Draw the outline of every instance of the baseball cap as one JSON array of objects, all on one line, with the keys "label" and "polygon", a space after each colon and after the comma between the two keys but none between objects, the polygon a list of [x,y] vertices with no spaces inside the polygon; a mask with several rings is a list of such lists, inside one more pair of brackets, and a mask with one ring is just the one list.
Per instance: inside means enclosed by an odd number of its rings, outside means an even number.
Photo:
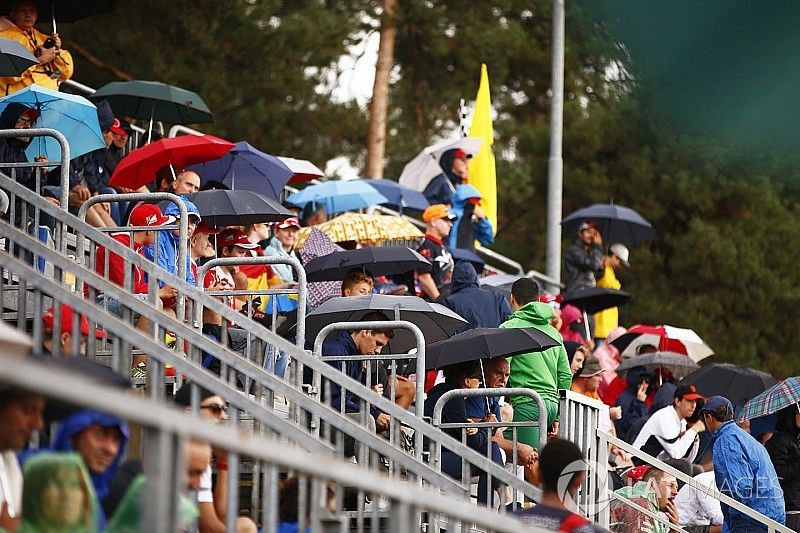
[{"label": "baseball cap", "polygon": [[674,399],[683,399],[692,400],[705,399],[702,395],[698,393],[696,387],[693,385],[686,386],[684,385],[676,388],[674,395]]},{"label": "baseball cap", "polygon": [[546,303],[551,305],[554,309],[560,309],[560,305],[563,300],[563,296],[559,294],[560,295],[553,295],[548,293],[544,293],[539,296],[538,301],[542,303]]},{"label": "baseball cap", "polygon": [[734,412],[733,406],[729,400],[722,396],[716,395],[707,399],[701,410],[702,411],[716,413],[726,413],[727,416],[732,416]]},{"label": "baseball cap", "polygon": [[214,228],[208,224],[204,221],[202,221],[196,226],[194,234],[203,233],[210,235],[214,235],[219,234],[222,230]]},{"label": "baseball cap", "polygon": [[123,135],[127,134],[127,130],[122,127],[122,123],[118,118],[114,118],[114,119],[109,129],[112,133],[119,135]]},{"label": "baseball cap", "polygon": [[619,243],[615,243],[610,246],[609,251],[617,257],[618,257],[623,265],[630,268],[629,257],[629,252],[628,248],[624,245]]},{"label": "baseball cap", "polygon": [[591,355],[585,359],[584,363],[582,368],[576,377],[586,378],[587,377],[592,377],[598,375],[604,371],[601,367],[599,359],[595,356]]},{"label": "baseball cap", "polygon": [[166,225],[176,222],[174,217],[164,215],[159,207],[153,204],[139,204],[131,213],[129,221],[131,226],[144,226],[157,227]]},{"label": "baseball cap", "polygon": [[[175,404],[185,406],[191,405],[191,383],[187,381],[181,387],[174,396],[174,400]],[[208,398],[216,395],[216,394],[200,385],[194,385],[198,388],[199,396],[199,400],[201,403]]]},{"label": "baseball cap", "polygon": [[442,204],[434,204],[425,209],[422,217],[424,222],[429,222],[433,220],[442,218],[446,218],[452,221],[457,217],[448,209],[446,205]]},{"label": "baseball cap", "polygon": [[468,159],[472,157],[472,155],[464,150],[463,150],[459,148],[455,151],[454,155],[454,159]]},{"label": "baseball cap", "polygon": [[285,229],[291,227],[301,228],[302,227],[297,217],[292,216],[287,218],[275,226],[279,229]]},{"label": "baseball cap", "polygon": [[[74,313],[73,309],[65,304],[61,304],[61,333],[72,333],[72,325]],[[45,333],[52,334],[54,330],[55,311],[53,306],[42,317]],[[89,323],[86,315],[81,315],[79,320],[81,334],[89,336]],[[95,338],[103,338],[107,335],[103,330],[95,329]]]},{"label": "baseball cap", "polygon": [[600,230],[599,226],[593,221],[589,220],[584,220],[580,225],[578,229],[579,232],[589,229],[595,229]]},{"label": "baseball cap", "polygon": [[220,249],[233,246],[251,250],[258,248],[258,244],[254,243],[251,243],[243,231],[238,228],[228,228],[219,233],[217,237],[217,248]]}]

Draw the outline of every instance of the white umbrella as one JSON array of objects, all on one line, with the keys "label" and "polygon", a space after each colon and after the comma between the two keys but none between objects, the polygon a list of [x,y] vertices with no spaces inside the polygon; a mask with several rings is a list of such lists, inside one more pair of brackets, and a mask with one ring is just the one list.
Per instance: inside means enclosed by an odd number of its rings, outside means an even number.
[{"label": "white umbrella", "polygon": [[456,139],[444,140],[426,148],[421,152],[405,166],[398,180],[400,184],[414,190],[423,191],[432,179],[443,172],[439,164],[439,160],[444,152],[451,149],[460,149],[472,156],[478,155],[483,139],[479,137],[466,137]]},{"label": "white umbrella", "polygon": [[4,354],[14,357],[23,357],[29,353],[32,347],[32,341],[30,337],[24,333],[4,322],[0,320],[0,347]]},{"label": "white umbrella", "polygon": [[277,156],[277,158],[287,166],[294,174],[292,180],[297,181],[307,181],[313,179],[319,178],[324,176],[324,172],[308,160],[297,159],[289,157]]}]

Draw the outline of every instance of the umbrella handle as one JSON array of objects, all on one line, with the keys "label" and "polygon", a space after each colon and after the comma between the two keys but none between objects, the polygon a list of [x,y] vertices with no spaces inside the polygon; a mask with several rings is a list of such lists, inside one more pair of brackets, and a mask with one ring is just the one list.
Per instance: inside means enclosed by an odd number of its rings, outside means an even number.
[{"label": "umbrella handle", "polygon": [[[153,120],[154,116],[154,112],[155,100],[151,105],[151,114],[149,122],[148,133],[148,144],[151,143],[152,139]],[[174,172],[173,170],[173,174],[174,176]]]},{"label": "umbrella handle", "polygon": [[[488,387],[485,376],[484,367],[482,361],[483,360],[479,360],[479,364],[481,372],[482,381],[484,388],[488,388]],[[492,414],[490,409],[490,405],[488,396],[484,396],[485,402],[486,402],[487,414]]]},{"label": "umbrella handle", "polygon": [[55,0],[52,0],[51,3],[52,22],[53,30],[53,34],[57,33],[56,19],[55,10]]},{"label": "umbrella handle", "polygon": [[586,333],[586,337],[587,341],[592,339],[591,334],[589,330],[589,324],[588,315],[586,311],[583,311],[585,331]]}]

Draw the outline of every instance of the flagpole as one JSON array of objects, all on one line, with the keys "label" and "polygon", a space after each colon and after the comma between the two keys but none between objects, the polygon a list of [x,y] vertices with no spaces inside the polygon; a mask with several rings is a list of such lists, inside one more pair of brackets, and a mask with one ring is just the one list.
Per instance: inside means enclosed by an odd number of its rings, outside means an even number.
[{"label": "flagpole", "polygon": [[[561,232],[563,177],[563,161],[562,157],[563,129],[564,58],[565,26],[565,0],[553,0],[552,61],[550,140],[550,152],[548,170],[547,210],[546,227],[546,274],[553,280],[559,281],[561,273]],[[554,293],[561,292],[558,286],[550,284],[548,289]]]}]

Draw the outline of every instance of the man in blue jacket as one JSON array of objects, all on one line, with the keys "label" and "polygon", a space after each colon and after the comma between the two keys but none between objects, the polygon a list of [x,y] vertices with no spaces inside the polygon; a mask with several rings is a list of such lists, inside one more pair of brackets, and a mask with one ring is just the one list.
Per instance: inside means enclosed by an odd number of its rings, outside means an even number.
[{"label": "man in blue jacket", "polygon": [[[153,261],[156,246],[158,251],[156,264],[173,275],[178,275],[178,252],[180,240],[179,229],[171,231],[162,231],[158,233],[156,245],[145,247],[143,251],[146,258]],[[179,196],[186,208],[189,219],[187,239],[191,239],[195,229],[201,220],[199,211],[195,204],[183,196]],[[187,245],[186,270],[185,278],[187,283],[195,285],[195,278],[191,266],[191,255],[188,250],[188,243]],[[175,217],[177,221],[180,217],[180,209],[171,201],[164,211],[164,215]]]},{"label": "man in blue jacket", "polygon": [[482,288],[479,286],[477,272],[471,263],[467,261],[461,261],[456,264],[452,278],[450,295],[444,300],[444,305],[454,311],[467,320],[468,324],[462,326],[459,332],[474,328],[483,327],[497,328],[501,323],[505,322],[513,312],[509,303],[505,297]]},{"label": "man in blue jacket", "polygon": [[[713,396],[707,400],[700,413],[703,421],[710,432],[713,432],[713,459],[716,483],[720,492],[781,524],[785,524],[785,512],[783,492],[779,485],[776,472],[765,448],[749,434],[736,425],[733,420],[734,412],[731,402],[722,396]],[[767,525],[740,512],[723,503],[721,505],[724,519],[723,533],[767,532]]]}]

